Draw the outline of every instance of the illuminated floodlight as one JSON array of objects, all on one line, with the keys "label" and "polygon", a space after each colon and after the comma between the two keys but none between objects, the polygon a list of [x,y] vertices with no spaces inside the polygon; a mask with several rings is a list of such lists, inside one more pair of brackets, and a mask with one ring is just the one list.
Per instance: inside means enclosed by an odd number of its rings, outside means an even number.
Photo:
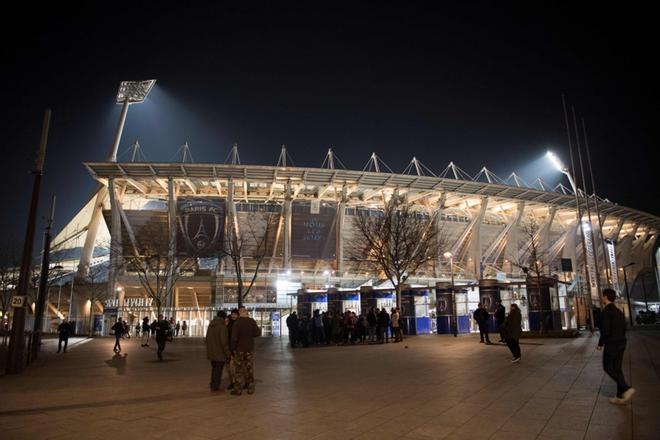
[{"label": "illuminated floodlight", "polygon": [[157,80],[153,79],[152,80],[130,81],[121,81],[117,96],[116,103],[141,103],[145,100]]},{"label": "illuminated floodlight", "polygon": [[327,276],[331,273],[327,270],[326,270],[323,272],[324,276]]},{"label": "illuminated floodlight", "polygon": [[286,271],[286,275],[289,276],[291,275],[291,270],[290,269]]},{"label": "illuminated floodlight", "polygon": [[446,258],[450,258],[454,255],[450,252],[446,252],[442,255]]},{"label": "illuminated floodlight", "polygon": [[559,158],[551,151],[547,151],[546,155],[550,160],[559,172],[566,172],[566,168]]}]

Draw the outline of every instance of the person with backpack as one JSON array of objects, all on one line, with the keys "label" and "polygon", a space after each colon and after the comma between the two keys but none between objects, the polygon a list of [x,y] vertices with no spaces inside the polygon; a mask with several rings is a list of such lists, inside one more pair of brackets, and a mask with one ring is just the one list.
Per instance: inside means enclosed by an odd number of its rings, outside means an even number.
[{"label": "person with backpack", "polygon": [[370,342],[376,342],[376,331],[378,320],[376,312],[373,307],[371,307],[367,316],[368,324],[368,336]]}]

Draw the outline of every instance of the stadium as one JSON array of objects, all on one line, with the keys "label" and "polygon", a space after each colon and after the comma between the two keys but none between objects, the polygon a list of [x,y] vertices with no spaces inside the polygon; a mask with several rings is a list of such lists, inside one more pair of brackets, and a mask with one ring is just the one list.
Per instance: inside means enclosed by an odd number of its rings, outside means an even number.
[{"label": "stadium", "polygon": [[[189,335],[201,335],[216,310],[236,307],[245,284],[255,280],[242,301],[268,335],[286,335],[285,319],[293,309],[307,315],[313,310],[365,310],[371,307],[391,307],[396,303],[397,287],[376,268],[351,254],[350,249],[360,238],[354,220],[359,211],[379,212],[395,196],[443,233],[444,251],[408,275],[399,292],[408,334],[469,332],[475,329],[470,315],[481,301],[492,311],[497,298],[508,308],[514,301],[522,308],[524,329],[562,330],[584,326],[600,302],[599,290],[610,285],[622,295],[620,306],[629,314],[645,304],[638,291],[650,281],[657,292],[656,241],[660,225],[660,218],[562,185],[550,188],[540,179],[530,186],[514,173],[504,180],[485,168],[472,177],[453,163],[436,173],[414,158],[402,172],[394,172],[373,153],[363,170],[346,170],[330,148],[320,168],[294,167],[283,145],[277,163],[271,166],[242,164],[235,144],[225,163],[192,163],[187,144],[182,147],[180,161],[167,163],[142,161],[138,143],[131,146],[127,161],[116,161],[119,136],[109,160],[84,164],[99,187],[79,212],[56,236],[51,246],[51,264],[60,269],[48,292],[49,326],[65,315],[76,324],[76,332],[105,334],[119,315],[134,325],[144,316],[154,317],[158,311],[189,325]],[[542,249],[544,272],[533,282],[526,265],[532,244]],[[230,235],[242,239],[241,255],[235,259],[227,249]],[[140,270],[134,261],[157,261],[150,270]],[[538,225],[530,236],[528,224]]]}]

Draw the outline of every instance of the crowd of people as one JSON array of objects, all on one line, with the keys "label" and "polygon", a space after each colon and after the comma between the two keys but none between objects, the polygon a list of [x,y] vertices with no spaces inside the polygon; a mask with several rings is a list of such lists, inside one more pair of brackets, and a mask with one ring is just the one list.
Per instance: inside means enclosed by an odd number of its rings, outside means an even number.
[{"label": "crowd of people", "polygon": [[312,316],[305,316],[299,317],[295,311],[290,314],[286,321],[291,347],[306,347],[310,345],[336,345],[378,343],[399,342],[403,341],[401,313],[398,308],[392,308],[389,313],[384,307],[380,310],[374,307],[359,314],[347,309],[344,313],[339,312],[314,310]]},{"label": "crowd of people", "polygon": [[[149,317],[144,317],[141,323],[137,324],[134,329],[136,338],[141,336],[141,347],[149,347],[149,343],[151,339],[155,339],[158,348],[157,355],[159,360],[163,359],[162,354],[165,349],[166,343],[173,341],[180,331],[185,337],[188,326],[185,320],[182,324],[174,319],[165,317],[160,313],[157,319],[150,322]],[[115,337],[115,343],[113,351],[117,353],[121,353],[121,339],[130,339],[132,326],[130,325],[120,317],[111,329]]]},{"label": "crowd of people", "polygon": [[[311,317],[307,316],[299,317],[295,311],[286,319],[291,347],[327,344],[354,344],[398,342],[403,341],[400,309],[392,308],[389,314],[386,309],[372,308],[358,315],[350,310],[340,313],[314,311]],[[209,386],[212,392],[220,392],[223,369],[228,363],[229,389],[233,395],[241,395],[245,389],[249,395],[255,393],[254,364],[254,338],[261,336],[261,330],[245,308],[231,310],[229,317],[225,311],[219,311],[209,325],[205,341],[207,357],[211,365],[211,375]],[[626,383],[621,366],[626,344],[625,332],[626,328],[624,315],[614,304],[616,292],[611,289],[604,289],[601,334],[597,349],[604,350],[603,369],[617,383],[617,395],[609,399],[612,404],[628,404],[636,390]],[[500,342],[505,342],[512,353],[512,363],[518,363],[521,359],[519,339],[522,335],[522,317],[518,304],[511,304],[508,315],[501,301],[497,300],[494,316],[500,335]],[[142,347],[148,347],[151,335],[155,335],[158,346],[157,354],[160,361],[167,342],[173,338],[181,327],[171,319],[164,318],[161,313],[156,321],[150,322],[146,316],[140,327],[136,329],[136,334],[142,333]],[[480,343],[491,344],[488,329],[490,313],[480,303],[472,315],[480,329]],[[119,317],[112,328],[116,338],[114,349],[116,353],[121,352],[121,340],[129,326]],[[63,341],[65,352],[70,326],[66,320],[59,326],[60,338],[59,350]]]}]

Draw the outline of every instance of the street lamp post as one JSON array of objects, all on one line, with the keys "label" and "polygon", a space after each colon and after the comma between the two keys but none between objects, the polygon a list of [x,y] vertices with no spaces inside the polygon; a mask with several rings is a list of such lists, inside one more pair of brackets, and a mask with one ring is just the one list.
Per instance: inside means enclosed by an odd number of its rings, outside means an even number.
[{"label": "street lamp post", "polygon": [[[34,238],[34,232],[37,218],[38,204],[44,165],[49,128],[51,111],[47,109],[44,114],[41,136],[40,145],[38,150],[28,217],[18,284],[15,297],[22,297],[24,302],[27,293],[29,280]],[[9,374],[19,373],[25,365],[23,358],[25,351],[25,327],[26,309],[23,303],[18,306],[14,308],[12,322],[11,336],[7,350],[7,362],[5,372]]]},{"label": "street lamp post", "polygon": [[453,310],[452,324],[452,328],[454,337],[457,337],[458,328],[457,315],[457,307],[455,290],[454,283],[453,258],[453,254],[450,252],[446,252],[442,255],[446,258],[449,258],[450,262],[450,266],[451,286]]},{"label": "street lamp post", "polygon": [[625,284],[627,300],[629,312],[629,317],[631,328],[634,324],[633,323],[632,311],[630,299],[630,294],[627,281],[626,268],[636,264],[633,262],[628,263],[628,264],[621,267],[624,277],[624,284]]}]

